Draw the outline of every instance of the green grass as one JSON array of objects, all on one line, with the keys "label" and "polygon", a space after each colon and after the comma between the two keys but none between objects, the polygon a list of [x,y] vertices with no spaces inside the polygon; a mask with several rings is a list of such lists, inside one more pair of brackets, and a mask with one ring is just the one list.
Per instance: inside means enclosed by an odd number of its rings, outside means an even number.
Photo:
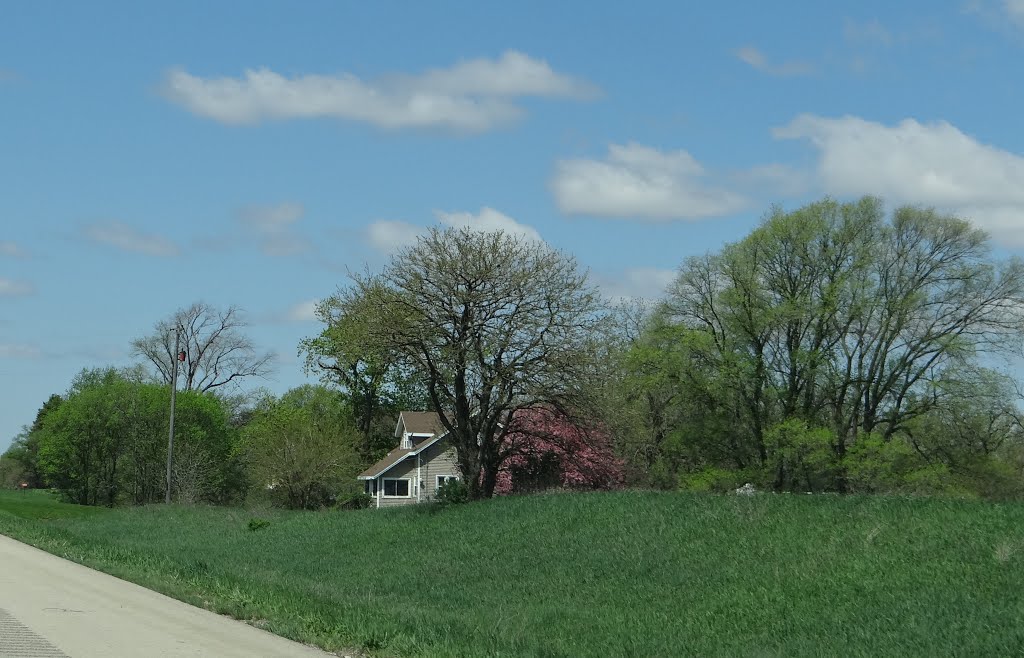
[{"label": "green grass", "polygon": [[21,490],[13,491],[0,489],[0,513],[5,513],[23,519],[30,519],[41,520],[88,517],[104,514],[110,510],[103,508],[67,504],[59,502],[57,498],[49,492],[41,490]]},{"label": "green grass", "polygon": [[[5,513],[15,496],[0,496],[0,531],[196,604],[256,622],[272,631],[334,650],[354,646],[379,655],[416,656],[1004,656],[1024,654],[1024,506],[967,501],[856,497],[767,495],[748,498],[644,492],[556,495],[501,499],[444,510],[424,508],[385,511],[302,513],[156,506],[34,521]],[[254,516],[271,522],[266,528],[250,532],[249,522]]]}]

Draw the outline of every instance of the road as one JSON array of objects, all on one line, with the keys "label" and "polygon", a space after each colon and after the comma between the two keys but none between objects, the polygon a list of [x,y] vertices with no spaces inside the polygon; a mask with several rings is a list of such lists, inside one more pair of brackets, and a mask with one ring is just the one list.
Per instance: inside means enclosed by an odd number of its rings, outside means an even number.
[{"label": "road", "polygon": [[279,637],[254,627],[172,599],[141,587],[54,556],[0,534],[0,657],[62,658],[175,657],[179,656],[220,658],[255,657],[328,656],[333,655]]}]

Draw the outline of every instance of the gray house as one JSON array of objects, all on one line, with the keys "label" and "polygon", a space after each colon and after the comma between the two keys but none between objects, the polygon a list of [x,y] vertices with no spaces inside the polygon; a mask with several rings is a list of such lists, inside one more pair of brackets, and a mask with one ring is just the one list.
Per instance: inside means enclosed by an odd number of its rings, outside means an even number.
[{"label": "gray house", "polygon": [[461,479],[454,450],[445,439],[446,433],[436,413],[402,411],[399,417],[394,436],[399,440],[399,445],[382,459],[359,475],[357,479],[364,480],[365,492],[373,497],[375,507],[389,507],[428,501],[433,498],[438,487],[449,479]]}]

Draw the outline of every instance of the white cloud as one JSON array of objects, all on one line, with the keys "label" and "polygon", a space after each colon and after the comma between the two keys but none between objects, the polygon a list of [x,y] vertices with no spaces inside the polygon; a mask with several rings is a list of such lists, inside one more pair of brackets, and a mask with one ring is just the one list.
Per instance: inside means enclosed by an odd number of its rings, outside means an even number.
[{"label": "white cloud", "polygon": [[418,76],[398,75],[367,81],[350,74],[331,76],[313,74],[289,78],[268,69],[247,70],[242,78],[201,78],[180,70],[170,72],[164,81],[163,92],[167,98],[196,114],[229,124],[249,124],[274,119],[331,118],[365,122],[387,129],[418,128],[441,128],[470,132],[481,132],[516,119],[524,112],[513,100],[525,96],[556,97],[584,99],[593,97],[598,91],[590,84],[555,71],[546,62],[515,51],[507,51],[498,60],[478,59],[460,62],[449,68],[430,70]]},{"label": "white cloud", "polygon": [[813,74],[814,68],[808,63],[794,60],[778,64],[771,63],[761,51],[751,46],[745,46],[734,51],[734,55],[741,61],[758,70],[776,76],[787,77]]},{"label": "white cloud", "polygon": [[112,220],[88,225],[83,229],[84,236],[92,242],[108,245],[123,251],[163,257],[172,257],[179,255],[179,249],[173,242],[164,237],[152,234],[146,234],[123,222]]},{"label": "white cloud", "polygon": [[367,238],[373,247],[382,252],[391,253],[400,249],[413,246],[423,229],[420,227],[406,222],[394,220],[383,220],[371,223],[367,229]]},{"label": "white cloud", "polygon": [[641,218],[652,220],[691,220],[727,215],[744,209],[749,203],[740,195],[708,183],[705,170],[690,154],[683,150],[666,152],[634,143],[623,145],[610,144],[607,158],[602,161],[586,159],[565,160],[558,162],[550,185],[559,209],[564,213],[610,217]]},{"label": "white cloud", "polygon": [[0,297],[15,297],[33,295],[36,291],[35,286],[29,282],[0,277]]},{"label": "white cloud", "polygon": [[1024,157],[978,141],[945,121],[923,123],[907,118],[893,127],[855,117],[829,118],[806,114],[773,131],[776,138],[808,140],[818,151],[817,180],[826,193],[839,196],[878,195],[893,203],[931,206],[964,216],[991,232],[998,240],[1024,246]]},{"label": "white cloud", "polygon": [[310,246],[307,241],[292,232],[293,227],[305,214],[304,205],[296,202],[286,202],[275,205],[253,205],[240,209],[237,214],[239,222],[249,231],[255,235],[264,253],[271,256],[288,256],[303,253],[309,250]]},{"label": "white cloud", "polygon": [[285,315],[285,319],[290,322],[309,322],[317,320],[316,311],[318,300],[309,300],[294,305],[288,309]]},{"label": "white cloud", "polygon": [[[485,206],[476,214],[469,212],[453,212],[435,211],[434,215],[442,225],[455,228],[472,228],[483,232],[502,231],[517,236],[536,241],[542,240],[538,231],[497,210]],[[372,223],[367,227],[366,236],[371,245],[381,252],[392,253],[400,249],[414,245],[418,237],[424,233],[425,228],[404,221],[382,220]]]},{"label": "white cloud", "polygon": [[614,301],[649,300],[658,299],[663,297],[665,290],[677,275],[676,270],[645,267],[627,269],[615,275],[599,275],[595,277],[598,285],[606,296]]},{"label": "white cloud", "polygon": [[33,359],[40,358],[42,355],[38,347],[32,345],[22,344],[0,343],[0,359]]},{"label": "white cloud", "polygon": [[26,258],[28,255],[19,245],[12,241],[4,241],[0,240],[0,256],[15,258]]},{"label": "white cloud", "polygon": [[502,231],[506,233],[536,241],[542,241],[540,234],[533,227],[523,224],[508,216],[490,207],[484,207],[476,214],[465,212],[451,212],[435,211],[435,215],[441,223],[447,226],[457,228],[471,228],[485,232]]},{"label": "white cloud", "polygon": [[1024,27],[1024,0],[1003,0],[1003,7],[1008,18],[1013,22],[1020,26]]}]

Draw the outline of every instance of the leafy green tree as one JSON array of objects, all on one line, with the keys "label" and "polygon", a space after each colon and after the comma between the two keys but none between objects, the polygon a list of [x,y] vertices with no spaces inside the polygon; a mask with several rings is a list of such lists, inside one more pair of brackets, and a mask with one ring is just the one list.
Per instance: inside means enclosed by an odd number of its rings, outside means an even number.
[{"label": "leafy green tree", "polygon": [[563,412],[572,409],[593,369],[591,363],[596,352],[595,333],[601,322],[601,300],[572,258],[544,244],[500,232],[485,233],[467,229],[434,229],[412,246],[399,252],[379,274],[354,275],[350,286],[335,294],[330,322],[338,326],[359,325],[359,331],[339,331],[336,337],[348,359],[366,354],[384,354],[406,372],[419,373],[425,381],[431,407],[437,411],[455,449],[472,498],[491,497],[503,457],[501,447],[510,415],[519,410],[554,407]]},{"label": "leafy green tree", "polygon": [[[43,425],[48,415],[56,409],[63,400],[59,395],[54,394],[46,401],[38,411],[32,425],[26,428],[17,436],[3,456],[9,462],[6,471],[9,475],[17,471],[19,483],[24,482],[31,488],[37,488],[45,486],[43,475],[39,467],[39,440]],[[13,464],[18,464],[16,469]]]},{"label": "leafy green tree", "polygon": [[[83,370],[75,379],[67,395],[47,416],[39,431],[39,463],[46,480],[74,503],[112,506],[124,502],[142,504],[162,500],[166,487],[165,476],[169,399],[167,387],[144,382],[140,371],[107,369]],[[176,441],[185,455],[200,459],[205,466],[198,478],[194,473],[186,482],[185,464],[171,477],[176,499],[186,502],[198,500],[220,501],[229,496],[230,481],[226,475],[232,448],[232,436],[224,407],[215,396],[191,391],[178,396]]]},{"label": "leafy green tree", "polygon": [[[992,260],[986,236],[962,219],[915,207],[897,208],[888,222],[878,199],[865,198],[851,204],[825,200],[788,213],[774,208],[752,235],[713,254],[687,259],[670,289],[661,314],[686,339],[688,374],[679,377],[683,400],[705,399],[704,407],[686,407],[688,415],[731,419],[732,436],[718,435],[736,463],[754,463],[778,487],[798,487],[823,477],[832,489],[848,490],[844,456],[862,437],[879,437],[884,442],[907,441],[916,421],[950,409],[950,374],[974,367],[981,356],[1006,354],[1019,345],[1024,325],[1024,264],[1018,259]],[[791,421],[811,431],[827,430],[812,452]],[[826,437],[831,459],[819,454]],[[820,475],[809,474],[811,453]]]},{"label": "leafy green tree", "polygon": [[324,384],[338,386],[343,393],[362,438],[360,453],[362,460],[369,465],[393,447],[394,418],[404,409],[430,409],[430,404],[424,381],[415,370],[410,370],[395,353],[373,339],[369,320],[373,316],[337,295],[319,301],[316,310],[317,316],[326,326],[318,336],[302,340],[298,351],[305,356],[306,371],[319,373]]},{"label": "leafy green tree", "polygon": [[264,487],[287,507],[294,509],[313,509],[333,502],[340,493],[350,493],[361,466],[357,450],[359,434],[338,392],[319,386],[306,385],[288,391],[278,400],[269,395],[258,403],[250,423],[244,428],[242,445],[253,486]]},{"label": "leafy green tree", "polygon": [[9,455],[9,451],[0,456],[0,488],[5,489],[12,489],[19,488],[22,483],[27,481],[27,473],[21,461]]}]

